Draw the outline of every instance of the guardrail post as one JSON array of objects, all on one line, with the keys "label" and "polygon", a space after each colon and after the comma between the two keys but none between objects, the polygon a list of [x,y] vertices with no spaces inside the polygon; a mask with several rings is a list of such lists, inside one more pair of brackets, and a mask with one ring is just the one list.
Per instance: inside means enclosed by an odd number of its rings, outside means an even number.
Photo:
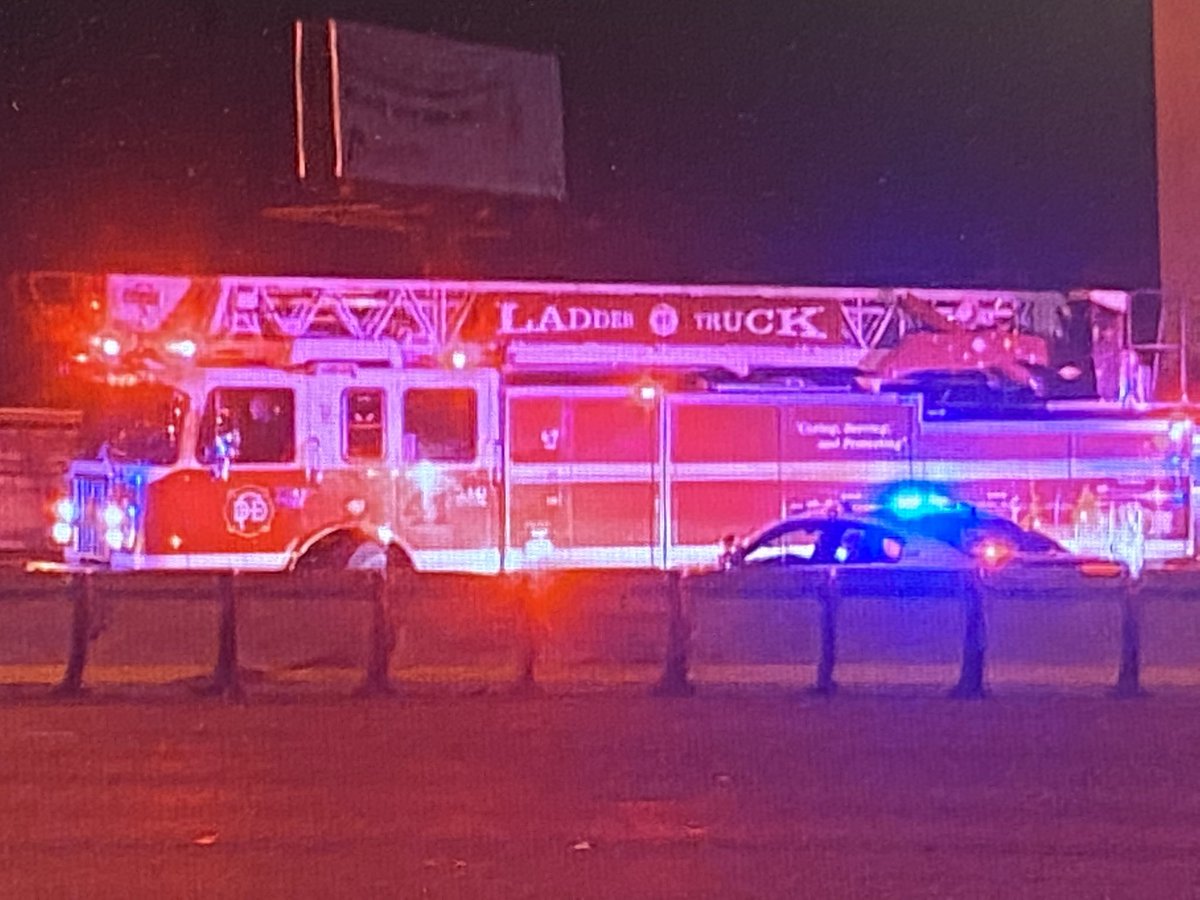
[{"label": "guardrail post", "polygon": [[514,693],[535,693],[538,689],[536,678],[536,665],[539,653],[538,630],[534,608],[535,600],[535,587],[533,576],[523,573],[515,576],[510,583],[510,587],[517,617],[519,649],[517,678],[513,686]]},{"label": "guardrail post", "polygon": [[691,696],[695,690],[688,677],[689,664],[688,655],[689,628],[687,614],[685,610],[683,576],[677,569],[666,572],[667,640],[664,668],[661,678],[654,687],[652,693],[658,696]]},{"label": "guardrail post", "polygon": [[63,678],[54,690],[55,694],[63,696],[76,696],[84,692],[83,683],[83,676],[86,664],[88,648],[91,638],[91,611],[94,596],[93,577],[90,572],[82,572],[71,575],[68,590],[68,594],[72,608],[69,655]]},{"label": "guardrail post", "polygon": [[1141,582],[1137,577],[1130,577],[1125,584],[1121,599],[1122,615],[1121,635],[1122,641],[1120,660],[1117,681],[1112,692],[1113,696],[1120,698],[1132,698],[1146,695],[1140,684],[1140,630]]},{"label": "guardrail post", "polygon": [[397,693],[389,677],[391,657],[396,645],[397,637],[392,617],[393,592],[395,584],[388,566],[371,576],[373,592],[371,633],[364,682],[356,692],[358,696],[389,696]]},{"label": "guardrail post", "polygon": [[820,586],[818,599],[820,604],[820,654],[813,692],[825,696],[831,696],[836,692],[837,686],[833,676],[836,660],[836,625],[838,610],[840,603],[840,587],[835,566],[830,566],[826,578]]},{"label": "guardrail post", "polygon": [[984,615],[982,587],[977,574],[969,573],[961,578],[961,590],[964,607],[965,624],[960,679],[951,692],[952,697],[974,699],[986,696],[985,678],[986,626]]},{"label": "guardrail post", "polygon": [[217,575],[217,591],[220,604],[218,644],[218,656],[209,693],[232,700],[243,700],[245,695],[241,683],[238,659],[235,577],[232,572],[222,572]]}]

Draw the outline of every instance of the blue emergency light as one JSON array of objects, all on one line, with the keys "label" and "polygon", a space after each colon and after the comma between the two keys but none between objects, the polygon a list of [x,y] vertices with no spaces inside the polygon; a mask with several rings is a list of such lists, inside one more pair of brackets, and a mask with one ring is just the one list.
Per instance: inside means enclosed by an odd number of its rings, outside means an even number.
[{"label": "blue emergency light", "polygon": [[945,486],[922,482],[906,482],[890,486],[884,492],[880,502],[880,506],[900,518],[916,518],[933,514],[951,512],[961,508],[962,504],[951,496],[951,492]]}]

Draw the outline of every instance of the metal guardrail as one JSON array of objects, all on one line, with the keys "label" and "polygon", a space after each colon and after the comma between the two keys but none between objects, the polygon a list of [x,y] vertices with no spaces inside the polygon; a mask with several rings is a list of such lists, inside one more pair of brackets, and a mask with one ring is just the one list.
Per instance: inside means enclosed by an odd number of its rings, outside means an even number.
[{"label": "metal guardrail", "polygon": [[[72,697],[83,692],[90,646],[106,624],[106,606],[115,598],[134,600],[169,599],[215,603],[219,611],[214,668],[203,693],[235,700],[244,698],[237,642],[239,608],[245,599],[330,600],[371,604],[371,623],[359,695],[388,695],[395,692],[390,677],[392,658],[408,604],[430,584],[424,575],[360,572],[314,577],[220,573],[168,577],[158,573],[110,573],[99,570],[25,576],[4,591],[5,599],[62,599],[70,603],[69,651],[63,676],[53,693]],[[695,692],[691,671],[697,608],[706,599],[693,590],[694,581],[676,572],[644,575],[642,586],[659,593],[654,614],[643,627],[662,629],[661,673],[652,690],[659,696],[687,696]],[[567,590],[555,575],[499,578],[503,604],[513,612],[516,661],[512,689],[527,692],[537,688],[538,669],[545,655],[547,594]],[[946,602],[963,604],[960,671],[950,695],[961,698],[978,698],[987,695],[985,588],[972,576],[963,576]],[[836,567],[814,567],[811,592],[782,602],[818,604],[818,656],[812,692],[827,697],[836,693],[840,609],[858,598],[843,596]],[[1119,664],[1111,690],[1115,697],[1141,696],[1141,622],[1147,600],[1158,593],[1131,579],[1118,593],[1121,615]]]}]

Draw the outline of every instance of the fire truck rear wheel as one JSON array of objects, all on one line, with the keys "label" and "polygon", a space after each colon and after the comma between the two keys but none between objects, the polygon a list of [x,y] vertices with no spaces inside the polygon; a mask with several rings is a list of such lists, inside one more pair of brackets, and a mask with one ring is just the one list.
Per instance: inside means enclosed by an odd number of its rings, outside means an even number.
[{"label": "fire truck rear wheel", "polygon": [[390,572],[395,573],[408,573],[413,571],[413,564],[407,553],[403,549],[396,545],[392,544],[387,547],[387,566]]},{"label": "fire truck rear wheel", "polygon": [[412,561],[400,546],[392,544],[385,547],[365,535],[346,532],[339,532],[325,537],[314,544],[297,563],[297,570],[312,572],[339,572],[347,570],[379,569],[385,566],[394,574],[413,570]]}]

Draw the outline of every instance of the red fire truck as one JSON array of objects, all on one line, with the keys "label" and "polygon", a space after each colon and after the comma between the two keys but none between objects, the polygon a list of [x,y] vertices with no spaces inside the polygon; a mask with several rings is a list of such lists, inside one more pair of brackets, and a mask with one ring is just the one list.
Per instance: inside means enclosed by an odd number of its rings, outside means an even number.
[{"label": "red fire truck", "polygon": [[[909,479],[938,480],[970,500],[1086,551],[1110,553],[1116,521],[1139,508],[1150,560],[1192,555],[1191,422],[1162,410],[1112,399],[1060,404],[1036,397],[1054,355],[1046,323],[1071,305],[1111,313],[1121,297],[1043,293],[629,284],[112,275],[74,282],[74,306],[93,316],[89,339],[74,350],[77,369],[107,393],[88,415],[89,452],[71,465],[69,491],[57,505],[54,532],[69,562],[132,570],[286,570],[299,566],[410,565],[418,570],[492,573],[548,568],[667,568],[714,559],[722,534],[740,532],[793,512],[869,503],[879,485]],[[947,402],[947,393],[991,377],[991,360],[1007,351],[997,390],[975,395],[975,405]],[[957,368],[957,379],[922,378],[923,368]],[[1030,401],[1010,410],[995,399],[1017,393]]]}]

